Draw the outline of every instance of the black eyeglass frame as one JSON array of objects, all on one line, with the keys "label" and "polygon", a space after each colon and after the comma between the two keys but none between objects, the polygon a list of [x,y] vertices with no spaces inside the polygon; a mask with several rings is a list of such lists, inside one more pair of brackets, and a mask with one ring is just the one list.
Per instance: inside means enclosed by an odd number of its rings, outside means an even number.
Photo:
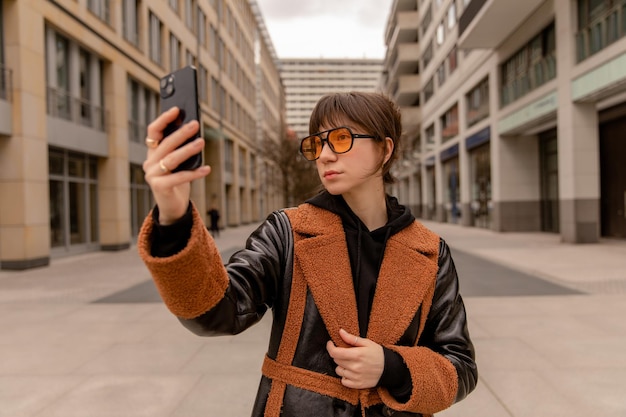
[{"label": "black eyeglass frame", "polygon": [[[352,148],[354,143],[354,139],[376,139],[377,136],[365,134],[358,134],[354,133],[350,127],[346,126],[339,126],[328,130],[323,131],[307,136],[301,140],[300,147],[300,152],[306,160],[310,161],[314,161],[319,159],[322,150],[325,142],[327,143],[330,149],[336,154],[343,154],[349,152]],[[341,129],[346,129],[350,133],[351,137],[351,141],[350,145],[347,150],[341,152],[337,152],[332,144],[328,138],[331,132],[335,131]],[[314,159],[310,159],[306,157],[305,153],[302,148],[304,141],[308,139],[313,137],[317,137],[321,140],[321,145],[319,153]],[[326,133],[326,138],[324,138],[320,135]]]}]

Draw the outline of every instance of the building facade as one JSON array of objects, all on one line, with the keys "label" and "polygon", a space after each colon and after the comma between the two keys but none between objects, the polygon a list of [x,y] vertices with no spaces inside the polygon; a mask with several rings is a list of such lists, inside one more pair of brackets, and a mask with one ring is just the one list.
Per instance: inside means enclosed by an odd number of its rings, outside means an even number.
[{"label": "building facade", "polygon": [[197,68],[205,162],[214,168],[209,178],[192,183],[192,199],[202,214],[212,205],[222,211],[223,227],[259,220],[280,203],[280,187],[274,182],[271,163],[258,157],[257,146],[261,137],[279,138],[284,128],[284,92],[273,47],[264,33],[263,21],[254,0],[77,0],[21,1],[1,0],[0,5],[0,269],[16,270],[47,265],[51,258],[89,251],[126,249],[135,241],[141,223],[154,203],[143,177],[142,165],[146,152],[144,141],[147,124],[159,114],[159,81],[165,74],[189,64]]},{"label": "building facade", "polygon": [[[574,243],[596,242],[602,238],[626,239],[626,141],[623,134],[626,123],[626,1],[565,0],[510,2],[491,0],[397,0],[388,24],[388,51],[400,48],[392,35],[404,17],[417,15],[419,90],[419,133],[412,134],[397,173],[401,180],[396,189],[406,202],[417,207],[424,218],[501,231],[540,231],[559,234],[563,242]],[[394,84],[391,76],[385,83],[387,90]]]},{"label": "building facade", "polygon": [[370,92],[378,90],[382,67],[382,59],[358,59],[352,58],[330,59],[300,58],[291,58],[289,59],[280,59],[281,74],[284,83],[286,98],[286,118],[289,128],[296,132],[297,137],[301,138],[308,135],[309,122],[310,114],[318,100],[324,95],[332,92],[359,91]]}]

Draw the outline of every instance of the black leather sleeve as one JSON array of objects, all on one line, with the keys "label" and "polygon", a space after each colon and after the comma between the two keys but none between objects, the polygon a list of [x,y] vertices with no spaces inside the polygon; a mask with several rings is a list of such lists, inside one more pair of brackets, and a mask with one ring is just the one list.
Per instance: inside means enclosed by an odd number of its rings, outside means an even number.
[{"label": "black leather sleeve", "polygon": [[465,307],[459,289],[459,282],[456,269],[448,246],[443,239],[440,239],[439,257],[438,261],[439,267],[433,301],[426,325],[419,344],[430,348],[446,357],[455,366],[458,377],[458,388],[456,401],[462,400],[475,388],[478,376],[474,348],[468,331]]},{"label": "black leather sleeve", "polygon": [[193,319],[179,319],[183,325],[196,334],[203,336],[238,334],[259,321],[268,309],[274,305],[285,272],[288,256],[293,251],[293,241],[290,223],[285,213],[281,211],[272,214],[248,237],[245,248],[232,255],[226,266],[229,279],[229,284],[224,297],[214,308]]}]

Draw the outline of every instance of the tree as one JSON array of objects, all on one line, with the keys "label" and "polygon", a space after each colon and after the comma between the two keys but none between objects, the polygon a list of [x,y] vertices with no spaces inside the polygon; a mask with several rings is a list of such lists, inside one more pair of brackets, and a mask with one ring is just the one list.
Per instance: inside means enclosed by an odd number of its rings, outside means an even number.
[{"label": "tree", "polygon": [[288,130],[280,139],[278,142],[267,138],[264,141],[260,150],[260,155],[275,164],[281,175],[280,180],[283,188],[284,206],[289,207],[294,206],[303,202],[317,193],[321,184],[314,163],[306,160],[302,157],[299,151],[299,142],[293,130]]}]

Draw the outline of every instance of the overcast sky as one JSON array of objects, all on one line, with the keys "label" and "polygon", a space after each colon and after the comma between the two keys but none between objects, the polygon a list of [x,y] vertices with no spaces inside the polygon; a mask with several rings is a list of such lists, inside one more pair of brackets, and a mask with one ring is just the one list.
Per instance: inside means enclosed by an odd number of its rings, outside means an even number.
[{"label": "overcast sky", "polygon": [[385,49],[384,40],[384,30],[393,0],[256,0],[259,6],[276,52],[279,58],[340,58],[344,57],[357,58],[384,58]]}]

